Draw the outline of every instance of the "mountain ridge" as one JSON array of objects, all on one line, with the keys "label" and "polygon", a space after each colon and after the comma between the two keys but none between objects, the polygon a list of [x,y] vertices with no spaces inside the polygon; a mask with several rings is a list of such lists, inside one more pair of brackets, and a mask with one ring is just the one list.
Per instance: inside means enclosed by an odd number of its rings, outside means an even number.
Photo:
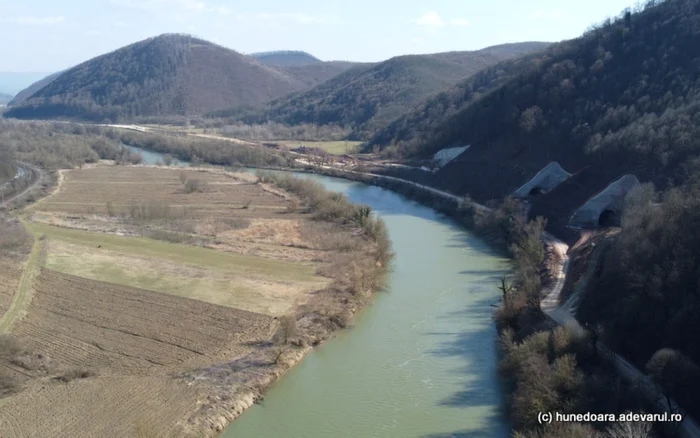
[{"label": "mountain ridge", "polygon": [[291,125],[305,123],[324,125],[333,124],[352,127],[354,139],[368,138],[370,134],[431,94],[449,87],[461,79],[502,60],[545,48],[549,43],[525,42],[486,48],[476,51],[450,52],[422,55],[401,55],[382,62],[349,69],[345,72],[326,81],[309,90],[283,97],[270,103],[265,109],[240,116],[234,111],[221,111],[211,115],[240,117],[244,121],[250,123],[261,123],[272,121]]}]

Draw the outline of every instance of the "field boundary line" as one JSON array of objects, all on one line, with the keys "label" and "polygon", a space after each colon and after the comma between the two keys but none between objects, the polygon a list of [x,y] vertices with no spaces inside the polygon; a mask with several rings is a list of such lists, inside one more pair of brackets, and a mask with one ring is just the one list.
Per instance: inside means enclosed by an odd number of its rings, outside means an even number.
[{"label": "field boundary line", "polygon": [[25,263],[24,269],[17,289],[10,305],[8,309],[0,319],[0,334],[10,332],[15,322],[21,319],[27,312],[28,307],[34,295],[34,281],[39,274],[41,257],[42,251],[44,247],[44,240],[39,238],[37,235],[33,235],[34,241],[31,251]]}]

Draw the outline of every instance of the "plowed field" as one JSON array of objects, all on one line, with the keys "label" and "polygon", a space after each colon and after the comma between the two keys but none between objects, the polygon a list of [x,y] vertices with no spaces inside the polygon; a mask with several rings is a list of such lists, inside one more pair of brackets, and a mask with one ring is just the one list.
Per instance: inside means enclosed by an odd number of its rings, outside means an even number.
[{"label": "plowed field", "polygon": [[0,400],[0,436],[4,438],[26,438],[30,437],[73,438],[85,437],[106,438],[142,437],[154,438],[158,437],[167,438],[181,436],[181,424],[196,408],[198,399],[201,395],[197,388],[163,377],[100,377],[73,381],[69,383],[37,382],[11,399]]},{"label": "plowed field", "polygon": [[174,296],[80,278],[45,270],[41,272],[29,315],[14,327],[13,334],[34,350],[42,352],[67,368],[85,368],[96,371],[101,375],[119,374],[138,375],[166,375],[172,371],[209,365],[220,359],[236,357],[251,351],[250,343],[269,339],[274,328],[274,320],[263,315]]},{"label": "plowed field", "polygon": [[263,315],[174,296],[85,279],[43,270],[36,284],[36,291],[28,315],[15,325],[12,334],[24,346],[49,358],[56,370],[88,370],[96,375],[64,383],[48,377],[26,381],[25,391],[0,401],[0,438],[31,437],[172,437],[181,435],[181,425],[197,407],[205,395],[198,385],[189,386],[174,376],[181,372],[235,358],[250,352],[255,344],[269,339],[276,327],[274,319]]},{"label": "plowed field", "polygon": [[[254,217],[261,213],[250,213],[251,208],[242,209],[244,205],[260,210],[283,211],[286,206],[286,198],[264,190],[263,186],[222,174],[189,170],[161,169],[134,167],[113,166],[83,169],[67,172],[59,193],[37,205],[40,210],[76,213],[90,213],[107,214],[107,203],[111,203],[115,211],[126,210],[133,204],[156,204],[167,205],[174,209],[187,208],[189,216],[210,218],[230,214],[231,210],[248,210],[236,214],[248,213]],[[187,193],[181,179],[181,175],[188,179],[200,180],[206,183],[200,191]]]}]

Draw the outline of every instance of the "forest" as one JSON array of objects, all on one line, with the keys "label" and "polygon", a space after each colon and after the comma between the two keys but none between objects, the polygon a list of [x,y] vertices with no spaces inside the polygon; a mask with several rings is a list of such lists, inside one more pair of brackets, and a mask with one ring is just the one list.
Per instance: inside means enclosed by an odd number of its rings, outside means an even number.
[{"label": "forest", "polygon": [[635,11],[627,10],[617,17],[592,28],[581,37],[554,45],[544,53],[494,66],[450,91],[438,95],[378,133],[365,147],[391,147],[398,156],[427,156],[445,147],[470,144],[473,148],[485,151],[497,144],[506,144],[514,154],[521,144],[554,155],[572,151],[603,157],[618,153],[651,158],[664,167],[697,152],[700,145],[699,127],[700,82],[696,73],[700,50],[696,42],[700,29],[700,4],[694,0],[670,0],[663,2],[652,0]]},{"label": "forest", "polygon": [[233,145],[230,141],[178,135],[164,135],[107,128],[102,128],[101,133],[111,140],[148,150],[171,155],[183,161],[187,161],[196,164],[206,163],[218,165],[229,166],[275,167],[287,165],[289,159],[279,152],[273,152],[262,146],[249,146],[238,144]]},{"label": "forest", "polygon": [[692,334],[700,333],[700,297],[698,293],[698,273],[700,269],[700,184],[699,173],[695,172],[688,184],[660,193],[649,186],[642,192],[630,197],[623,219],[622,230],[614,239],[596,266],[596,274],[589,284],[579,309],[578,318],[593,327],[599,327],[604,341],[655,378],[667,394],[697,418],[700,413],[697,392],[700,387],[700,346]]},{"label": "forest", "polygon": [[261,124],[270,121],[287,125],[308,124],[339,126],[351,130],[348,139],[361,140],[370,138],[373,133],[432,94],[449,88],[460,80],[500,61],[543,48],[549,44],[532,42],[498,46],[471,52],[453,52],[424,55],[410,55],[395,57],[375,65],[357,66],[307,91],[284,97],[270,103],[263,110],[255,109],[246,111],[234,110],[214,112],[211,117],[230,117],[240,122]]},{"label": "forest", "polygon": [[14,150],[9,147],[9,145],[3,142],[0,142],[0,184],[14,177],[17,171],[16,168]]},{"label": "forest", "polygon": [[[48,170],[77,167],[86,163],[94,163],[101,159],[109,159],[117,162],[137,164],[141,161],[141,157],[119,143],[101,135],[99,127],[88,127],[61,123],[41,122],[22,122],[0,119],[0,152],[16,157],[17,160],[29,162]],[[12,168],[13,175],[16,170]],[[0,159],[0,164],[5,162]]]},{"label": "forest", "polygon": [[144,40],[92,59],[39,82],[21,92],[4,116],[27,119],[66,118],[95,122],[131,120],[139,116],[188,116],[236,106],[256,106],[293,92],[309,88],[304,78],[291,75],[284,71],[262,64],[253,58],[204,40],[181,34],[167,34]]},{"label": "forest", "polygon": [[104,120],[118,120],[123,117],[138,114],[160,113],[164,102],[161,94],[172,86],[179,65],[183,63],[190,44],[189,39],[175,36],[167,38],[154,38],[97,58],[79,65],[58,76],[36,92],[19,106],[12,107],[5,116],[21,118],[74,117],[100,122]]}]

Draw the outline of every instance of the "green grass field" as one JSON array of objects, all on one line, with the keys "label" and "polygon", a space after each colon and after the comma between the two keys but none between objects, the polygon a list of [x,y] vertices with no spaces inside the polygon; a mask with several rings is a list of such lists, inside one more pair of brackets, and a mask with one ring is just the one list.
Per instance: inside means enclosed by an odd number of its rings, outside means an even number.
[{"label": "green grass field", "polygon": [[329,280],[315,275],[316,266],[310,264],[281,261],[153,240],[145,238],[118,236],[63,228],[28,222],[25,226],[36,236],[45,236],[47,247],[44,264],[45,268],[80,277],[155,291],[271,315],[281,315],[290,310],[294,303],[309,293],[326,287]]},{"label": "green grass field", "polygon": [[94,247],[100,246],[107,250],[144,256],[163,258],[174,262],[205,266],[250,274],[274,277],[291,281],[309,281],[313,279],[316,268],[311,265],[229,253],[193,246],[171,243],[138,237],[119,236],[57,227],[36,223],[27,223],[27,227],[32,233],[58,239],[71,243]]},{"label": "green grass field", "polygon": [[356,153],[358,146],[363,142],[351,141],[277,141],[273,142],[289,148],[296,148],[302,145],[309,147],[315,147],[326,151],[331,154],[340,155],[348,153]]},{"label": "green grass field", "polygon": [[0,334],[9,332],[16,321],[22,318],[26,313],[33,295],[33,284],[40,271],[40,266],[42,251],[45,242],[35,238],[31,251],[27,260],[25,266],[17,291],[6,313],[0,319]]}]

